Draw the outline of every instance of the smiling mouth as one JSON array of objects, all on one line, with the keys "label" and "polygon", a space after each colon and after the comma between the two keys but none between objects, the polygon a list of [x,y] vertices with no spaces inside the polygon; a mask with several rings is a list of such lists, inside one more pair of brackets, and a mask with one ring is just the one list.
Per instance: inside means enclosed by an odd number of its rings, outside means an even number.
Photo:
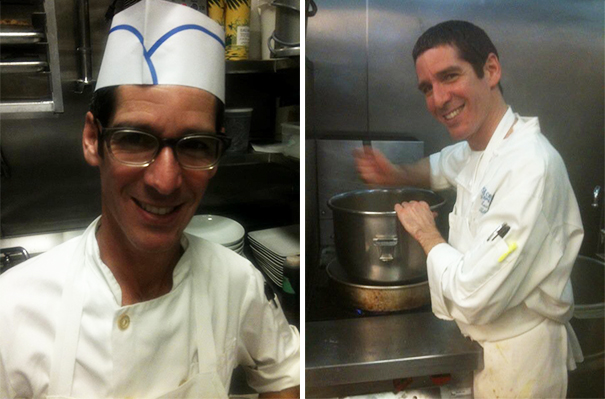
[{"label": "smiling mouth", "polygon": [[448,121],[452,119],[458,115],[459,114],[460,114],[464,107],[464,105],[462,105],[462,106],[448,113],[443,116],[446,121]]},{"label": "smiling mouth", "polygon": [[175,211],[180,206],[166,207],[158,207],[148,204],[140,202],[136,200],[133,201],[141,208],[147,212],[148,212],[155,215],[159,215],[161,216],[169,214]]}]

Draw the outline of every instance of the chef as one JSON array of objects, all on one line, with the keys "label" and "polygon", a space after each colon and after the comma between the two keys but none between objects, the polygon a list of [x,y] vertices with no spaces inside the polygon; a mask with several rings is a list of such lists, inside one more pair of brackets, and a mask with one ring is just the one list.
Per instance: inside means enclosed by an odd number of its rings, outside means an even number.
[{"label": "chef", "polygon": [[238,364],[244,366],[249,384],[263,397],[297,397],[300,375],[298,330],[288,325],[277,299],[260,274],[246,259],[223,247],[183,233],[216,170],[221,155],[229,143],[217,130],[224,101],[224,41],[221,27],[201,13],[181,5],[159,0],[144,0],[114,16],[91,110],[86,116],[83,132],[83,150],[86,161],[100,170],[102,213],[88,228],[84,234],[4,273],[0,279],[0,397],[99,398],[226,398],[233,370]]},{"label": "chef", "polygon": [[565,398],[567,386],[567,372],[583,359],[578,342],[569,323],[573,310],[573,296],[569,276],[583,239],[583,230],[577,203],[562,159],[541,132],[538,118],[518,116],[504,101],[500,84],[501,66],[496,48],[483,30],[468,22],[448,21],[428,29],[417,41],[413,51],[419,89],[424,96],[429,112],[446,127],[452,139],[459,142],[414,164],[395,166],[377,151],[367,148],[356,152],[356,164],[361,177],[372,185],[411,185],[441,190],[456,188],[456,202],[449,218],[450,229],[447,243],[435,226],[434,216],[425,202],[406,202],[394,205],[397,215],[404,228],[420,243],[427,255],[427,269],[433,312],[439,318],[456,321],[462,333],[481,344],[484,350],[484,368],[474,374],[474,396],[480,398]]}]

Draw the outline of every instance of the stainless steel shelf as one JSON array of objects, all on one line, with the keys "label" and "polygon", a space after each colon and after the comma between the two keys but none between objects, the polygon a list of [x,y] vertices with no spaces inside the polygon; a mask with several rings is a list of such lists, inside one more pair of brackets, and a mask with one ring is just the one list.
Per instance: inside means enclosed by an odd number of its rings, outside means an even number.
[{"label": "stainless steel shelf", "polygon": [[481,346],[462,336],[454,321],[442,321],[429,312],[422,312],[339,320],[306,323],[306,387],[332,386],[431,375],[477,370],[483,368],[483,354]]},{"label": "stainless steel shelf", "polygon": [[4,102],[0,103],[0,114],[24,114],[28,117],[32,116],[31,114],[51,112],[55,111],[55,103],[52,101],[34,101],[28,102],[25,101],[21,102]]},{"label": "stainless steel shelf", "polygon": [[[10,60],[4,58],[0,64],[0,70],[3,75],[14,74],[48,74],[49,91],[42,95],[30,96],[26,95],[8,96],[3,92],[3,97],[16,99],[13,101],[0,101],[0,113],[2,117],[19,118],[34,116],[40,116],[50,113],[60,113],[64,112],[59,59],[58,39],[56,22],[55,0],[33,1],[9,2],[13,4],[21,4],[25,3],[42,5],[43,9],[28,14],[31,18],[32,26],[3,26],[0,35],[0,44],[21,44],[25,45],[39,43],[45,46],[46,60],[30,59],[26,57],[13,56]],[[33,97],[33,101],[26,100]],[[19,18],[24,19],[24,15]]]},{"label": "stainless steel shelf", "polygon": [[29,253],[32,256],[45,252],[62,243],[83,233],[85,229],[78,229],[76,230],[52,233],[10,237],[0,238],[0,248],[19,247],[25,248]]},{"label": "stainless steel shelf", "polygon": [[31,31],[29,32],[4,32],[0,31],[0,45],[11,44],[31,44],[40,42],[44,40],[45,36],[43,33]]},{"label": "stainless steel shelf", "polygon": [[4,62],[0,62],[0,72],[5,73],[33,73],[42,72],[48,70],[48,63],[43,61],[10,61]]},{"label": "stainless steel shelf", "polygon": [[299,67],[299,58],[277,58],[279,59],[265,60],[253,60],[231,61],[226,61],[226,74],[243,74],[266,73],[275,73],[281,70],[293,69]]}]

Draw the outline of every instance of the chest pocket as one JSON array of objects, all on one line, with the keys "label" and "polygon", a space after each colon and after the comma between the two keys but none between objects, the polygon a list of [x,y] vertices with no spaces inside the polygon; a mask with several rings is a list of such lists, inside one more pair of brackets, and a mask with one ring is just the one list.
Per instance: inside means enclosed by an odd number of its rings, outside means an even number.
[{"label": "chest pocket", "polygon": [[468,224],[468,231],[470,235],[471,240],[476,236],[477,232],[477,227],[481,219],[484,215],[481,209],[481,200],[479,197],[472,205],[468,219],[467,226]]},{"label": "chest pocket", "polygon": [[[483,218],[489,210],[493,196],[484,199],[481,194],[471,197],[468,193],[464,193],[468,196],[464,200],[465,204],[456,204],[452,212],[449,217],[450,231],[450,238],[449,242],[456,248],[464,252],[470,248],[465,247],[470,245],[477,233],[477,227]],[[454,228],[454,233],[451,232]]]},{"label": "chest pocket", "polygon": [[468,219],[456,214],[456,210],[449,214],[449,237],[448,242],[455,248],[462,252],[464,252],[469,248],[465,248],[470,245],[471,239],[470,231],[468,224]]}]

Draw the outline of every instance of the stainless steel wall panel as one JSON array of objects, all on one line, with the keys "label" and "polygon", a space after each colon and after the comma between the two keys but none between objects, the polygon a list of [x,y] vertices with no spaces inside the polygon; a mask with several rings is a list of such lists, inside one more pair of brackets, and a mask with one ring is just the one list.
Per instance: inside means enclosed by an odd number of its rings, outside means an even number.
[{"label": "stainless steel wall panel", "polygon": [[332,136],[341,136],[353,133],[361,134],[367,130],[366,84],[365,29],[365,1],[360,0],[340,1],[322,2],[318,5],[322,11],[308,21],[307,49],[313,49],[313,58],[309,57],[314,63],[314,106],[316,118],[314,125],[318,137],[328,134]]},{"label": "stainless steel wall panel", "polygon": [[316,148],[317,139],[305,139],[305,247],[305,270],[306,288],[307,298],[311,297],[318,271],[315,266],[319,264],[320,252],[320,243],[318,211],[318,202]]},{"label": "stainless steel wall panel", "polygon": [[394,133],[403,131],[425,142],[427,153],[435,152],[451,142],[441,126],[427,111],[423,97],[418,90],[415,68],[412,60],[411,51],[416,40],[423,30],[430,26],[421,13],[420,9],[429,7],[421,2],[372,1],[369,17],[369,94],[370,128],[375,133]]}]

